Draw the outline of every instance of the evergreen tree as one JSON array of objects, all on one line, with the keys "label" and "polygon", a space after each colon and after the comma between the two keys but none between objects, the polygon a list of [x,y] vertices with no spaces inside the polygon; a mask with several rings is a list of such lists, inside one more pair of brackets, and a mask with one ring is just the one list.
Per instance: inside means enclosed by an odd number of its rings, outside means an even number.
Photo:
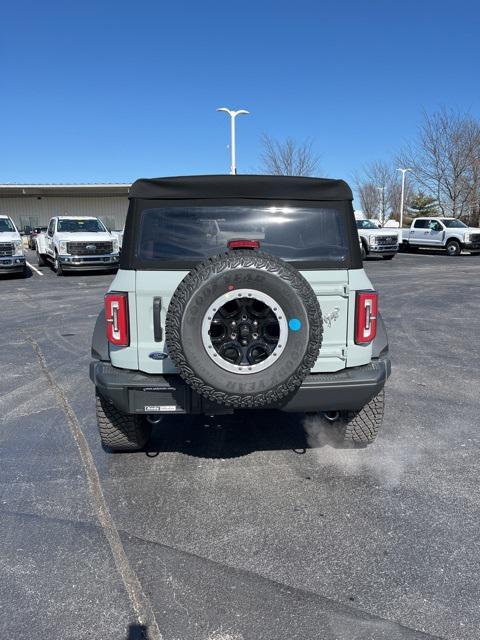
[{"label": "evergreen tree", "polygon": [[407,210],[410,217],[413,218],[427,216],[435,216],[439,215],[437,204],[437,201],[433,198],[420,191],[412,196],[409,201]]}]

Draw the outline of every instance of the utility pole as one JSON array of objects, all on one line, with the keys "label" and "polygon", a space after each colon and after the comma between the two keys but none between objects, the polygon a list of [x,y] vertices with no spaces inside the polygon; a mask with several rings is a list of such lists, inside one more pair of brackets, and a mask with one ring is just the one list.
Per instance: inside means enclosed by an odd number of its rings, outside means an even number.
[{"label": "utility pole", "polygon": [[221,111],[229,114],[231,121],[231,141],[230,145],[231,153],[231,168],[230,173],[235,176],[237,172],[236,161],[236,140],[235,123],[237,115],[249,114],[249,111],[245,110],[241,110],[235,111],[224,107],[216,109],[217,111]]}]

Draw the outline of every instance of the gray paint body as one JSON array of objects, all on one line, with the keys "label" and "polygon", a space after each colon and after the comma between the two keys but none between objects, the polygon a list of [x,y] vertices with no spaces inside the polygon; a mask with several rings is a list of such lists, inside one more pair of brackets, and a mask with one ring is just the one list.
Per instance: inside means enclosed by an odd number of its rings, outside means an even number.
[{"label": "gray paint body", "polygon": [[[171,296],[189,271],[145,271],[119,270],[109,290],[129,292],[130,345],[126,347],[110,347],[110,358],[114,366],[154,374],[177,373],[176,369],[170,358],[155,360],[150,357],[152,353],[167,353],[164,339],[160,342],[155,342],[153,324],[153,297],[162,298],[161,323],[164,328]],[[302,271],[302,275],[308,280],[318,298],[324,320],[324,335],[319,357],[312,369],[313,373],[340,371],[346,367],[352,367],[368,364],[372,357],[372,345],[359,346],[354,343],[355,299],[356,291],[374,289],[363,269],[348,270]]]}]

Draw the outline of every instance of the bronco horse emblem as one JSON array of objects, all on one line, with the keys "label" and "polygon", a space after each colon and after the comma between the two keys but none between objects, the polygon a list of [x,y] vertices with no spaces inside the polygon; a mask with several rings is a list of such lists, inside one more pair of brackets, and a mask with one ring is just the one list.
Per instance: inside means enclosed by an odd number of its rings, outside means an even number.
[{"label": "bronco horse emblem", "polygon": [[324,315],[323,317],[323,321],[325,325],[328,325],[328,327],[331,327],[333,322],[337,320],[339,317],[340,308],[336,307],[329,313]]}]

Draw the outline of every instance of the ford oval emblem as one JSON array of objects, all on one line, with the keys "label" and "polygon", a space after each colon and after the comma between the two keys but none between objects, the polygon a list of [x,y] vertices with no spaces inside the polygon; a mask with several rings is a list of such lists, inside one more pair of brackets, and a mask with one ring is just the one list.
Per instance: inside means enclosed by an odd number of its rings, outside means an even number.
[{"label": "ford oval emblem", "polygon": [[167,358],[168,356],[166,353],[162,352],[153,352],[149,354],[149,358],[153,359],[154,360],[162,360]]},{"label": "ford oval emblem", "polygon": [[91,251],[95,251],[96,247],[96,245],[92,244],[87,244],[86,246],[86,250]]}]

